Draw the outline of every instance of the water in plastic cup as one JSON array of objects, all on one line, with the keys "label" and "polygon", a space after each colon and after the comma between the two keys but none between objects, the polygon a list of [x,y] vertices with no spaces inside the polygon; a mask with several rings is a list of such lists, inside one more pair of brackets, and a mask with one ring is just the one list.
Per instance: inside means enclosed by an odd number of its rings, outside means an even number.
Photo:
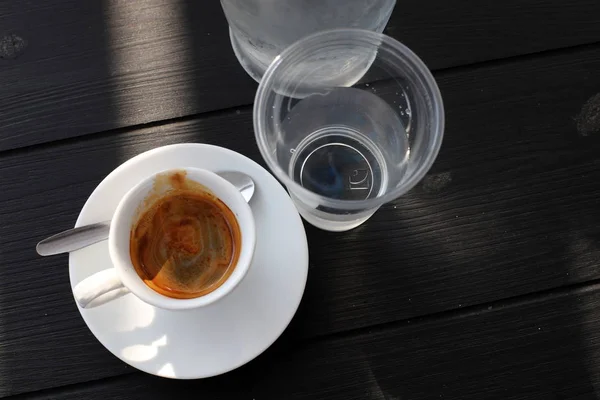
[{"label": "water in plastic cup", "polygon": [[321,32],[296,42],[275,59],[266,71],[257,93],[254,109],[254,128],[259,149],[272,171],[286,186],[300,214],[310,223],[324,230],[341,231],[351,229],[363,223],[383,204],[407,192],[424,176],[435,159],[442,141],[444,122],[442,99],[432,75],[420,59],[402,44],[387,36],[365,30],[342,29]]},{"label": "water in plastic cup", "polygon": [[274,58],[290,45],[301,38],[320,31],[337,28],[359,28],[378,32],[382,32],[390,17],[396,0],[233,0],[221,0],[221,4],[229,24],[232,47],[240,63],[250,76],[258,82]]}]

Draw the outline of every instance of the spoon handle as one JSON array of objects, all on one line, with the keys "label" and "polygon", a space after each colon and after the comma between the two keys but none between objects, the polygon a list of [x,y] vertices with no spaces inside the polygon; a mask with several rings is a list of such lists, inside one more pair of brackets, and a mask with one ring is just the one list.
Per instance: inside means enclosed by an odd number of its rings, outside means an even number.
[{"label": "spoon handle", "polygon": [[45,239],[39,242],[36,247],[37,253],[42,256],[48,256],[77,250],[103,240],[107,239],[110,227],[110,221],[86,225],[59,233]]}]

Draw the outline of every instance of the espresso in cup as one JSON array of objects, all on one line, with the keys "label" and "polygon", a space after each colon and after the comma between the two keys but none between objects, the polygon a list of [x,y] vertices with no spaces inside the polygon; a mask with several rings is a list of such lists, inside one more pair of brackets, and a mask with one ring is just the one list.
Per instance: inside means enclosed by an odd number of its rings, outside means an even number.
[{"label": "espresso in cup", "polygon": [[139,277],[153,290],[165,296],[178,299],[189,299],[203,296],[217,289],[229,278],[236,266],[242,246],[241,230],[235,215],[229,207],[208,189],[199,183],[187,178],[186,172],[182,170],[156,176],[153,189],[142,204],[133,223],[130,236],[130,251],[131,261]]}]

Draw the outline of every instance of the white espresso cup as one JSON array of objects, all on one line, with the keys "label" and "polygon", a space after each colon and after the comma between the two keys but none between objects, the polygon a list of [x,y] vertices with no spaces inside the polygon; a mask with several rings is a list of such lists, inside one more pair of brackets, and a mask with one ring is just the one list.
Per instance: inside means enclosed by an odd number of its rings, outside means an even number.
[{"label": "white espresso cup", "polygon": [[[74,297],[81,308],[90,308],[100,305],[129,293],[133,294],[143,301],[157,307],[174,310],[182,310],[200,307],[213,303],[231,292],[241,281],[249,269],[254,251],[256,239],[255,223],[251,209],[241,194],[230,182],[210,171],[194,168],[180,168],[160,172],[142,181],[126,193],[118,205],[111,222],[108,241],[110,257],[114,267],[99,272],[87,278],[74,287]],[[168,297],[155,291],[146,284],[136,271],[131,260],[130,251],[131,229],[139,217],[140,209],[149,195],[155,195],[155,181],[158,175],[173,173],[178,171],[186,171],[186,178],[202,185],[225,204],[235,214],[241,233],[241,248],[239,257],[231,275],[217,288],[211,292],[196,298],[182,299]]]}]

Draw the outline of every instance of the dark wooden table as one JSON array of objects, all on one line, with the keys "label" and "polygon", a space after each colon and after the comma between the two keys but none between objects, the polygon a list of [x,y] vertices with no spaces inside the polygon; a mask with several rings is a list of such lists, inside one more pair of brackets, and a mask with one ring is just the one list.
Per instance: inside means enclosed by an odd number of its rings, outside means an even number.
[{"label": "dark wooden table", "polygon": [[251,110],[256,84],[245,74],[231,51],[226,22],[217,1],[172,0],[108,1],[53,0],[37,1],[0,1],[0,396],[18,399],[128,399],[132,398],[405,400],[412,399],[591,399],[600,397],[600,238],[600,2],[596,0],[437,0],[399,1],[386,32],[411,47],[432,68],[445,100],[447,127],[441,153],[427,178],[407,195],[385,206],[366,224],[348,233],[328,233],[306,225],[310,249],[309,279],[301,307],[283,336],[265,353],[242,368],[219,377],[195,381],[168,381],[136,371],[105,350],[88,330],[74,305],[68,278],[67,257],[38,258],[35,243],[53,232],[72,227],[81,207],[96,185],[116,166],[135,155],[161,145],[186,142],[212,143],[238,151],[262,163],[252,132]]}]

